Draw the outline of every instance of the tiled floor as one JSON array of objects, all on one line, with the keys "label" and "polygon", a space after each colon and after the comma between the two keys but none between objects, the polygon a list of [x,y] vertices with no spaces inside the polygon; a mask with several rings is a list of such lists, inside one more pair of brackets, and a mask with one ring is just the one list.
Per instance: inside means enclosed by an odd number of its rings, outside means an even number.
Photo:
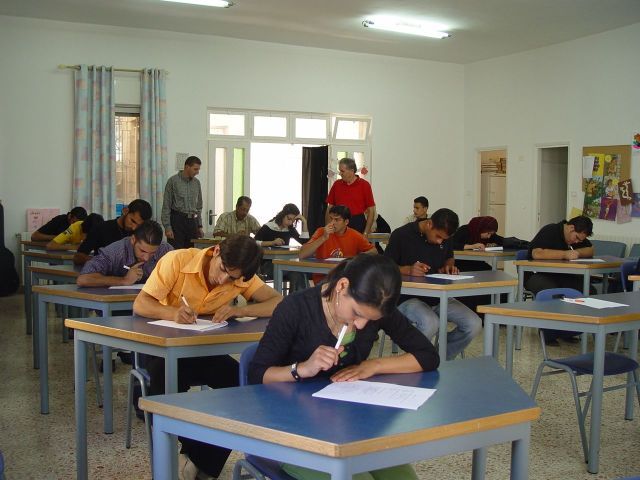
[{"label": "tiled floor", "polygon": [[[39,414],[38,371],[32,368],[31,336],[25,335],[22,295],[0,299],[0,405],[0,448],[5,456],[7,480],[75,478],[75,439],[73,383],[73,345],[61,343],[61,321],[49,321],[50,380],[51,398],[49,415]],[[624,392],[618,391],[605,394],[600,470],[598,475],[587,474],[582,458],[577,425],[568,380],[563,374],[544,378],[538,396],[538,401],[543,410],[541,419],[533,424],[530,457],[530,479],[611,479],[640,474],[640,422],[638,413],[633,421],[624,421]],[[122,365],[119,361],[114,378],[114,435],[102,434],[102,411],[91,401],[88,413],[88,438],[90,479],[136,479],[151,478],[143,422],[134,419],[133,446],[129,451],[124,446],[125,404],[129,366]],[[420,479],[438,480],[470,478],[471,453],[465,453],[416,464]],[[533,376],[541,355],[536,333],[526,329],[523,349],[516,353],[514,373],[516,379],[526,391],[530,389]],[[487,479],[503,480],[509,477],[509,445],[500,445],[489,450]],[[476,339],[467,351],[467,357],[481,354],[481,339]],[[570,354],[578,348],[573,345],[553,348],[552,353]],[[236,456],[235,451],[221,477],[230,480],[232,466]],[[87,393],[96,392],[90,379]]]}]

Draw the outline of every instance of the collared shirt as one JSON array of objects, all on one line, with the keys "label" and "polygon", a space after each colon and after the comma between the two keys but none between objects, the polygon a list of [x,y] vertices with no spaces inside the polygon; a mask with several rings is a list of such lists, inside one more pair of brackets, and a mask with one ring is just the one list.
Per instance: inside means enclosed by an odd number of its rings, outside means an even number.
[{"label": "collared shirt", "polygon": [[199,249],[195,248],[174,250],[161,258],[143,288],[145,292],[158,300],[162,305],[178,307],[182,304],[181,298],[183,294],[190,307],[199,314],[212,314],[221,307],[228,304],[241,294],[248,301],[265,283],[255,275],[247,281],[239,279],[215,286],[211,291],[208,289],[203,270],[204,263],[209,251],[214,247],[206,249]]},{"label": "collared shirt", "polygon": [[592,246],[591,242],[587,239],[575,244],[570,247],[566,242],[564,235],[564,227],[567,223],[566,220],[561,222],[547,225],[541,228],[541,229],[531,241],[528,251],[528,259],[533,260],[532,254],[533,250],[537,248],[567,251],[565,250],[585,248]]},{"label": "collared shirt", "polygon": [[235,210],[223,213],[219,217],[214,228],[214,232],[220,231],[229,234],[244,233],[248,235],[251,233],[256,234],[261,228],[259,223],[252,215],[248,214],[244,219],[240,220],[237,219]]},{"label": "collared shirt", "polygon": [[82,242],[83,238],[82,225],[83,221],[77,221],[72,224],[64,231],[53,238],[53,242],[60,245],[67,244],[78,244]]},{"label": "collared shirt", "polygon": [[190,179],[185,177],[182,171],[168,179],[164,192],[161,221],[165,229],[171,229],[170,216],[171,210],[173,210],[187,214],[197,214],[198,227],[202,227],[202,219],[201,217],[203,205],[201,187],[199,180],[195,177]]},{"label": "collared shirt", "polygon": [[429,273],[437,273],[438,269],[444,266],[447,260],[453,257],[452,239],[450,238],[439,244],[430,244],[420,231],[418,221],[405,225],[394,230],[391,235],[384,254],[392,259],[399,266],[408,266],[412,265],[417,261],[427,264],[431,267]]},{"label": "collared shirt", "polygon": [[362,214],[370,207],[375,206],[375,203],[370,183],[356,175],[355,181],[350,184],[341,179],[334,182],[325,202],[331,205],[343,205],[348,207],[352,216]]},{"label": "collared shirt", "polygon": [[[133,246],[129,237],[126,237],[100,249],[98,255],[89,260],[82,268],[81,274],[99,273],[106,276],[113,276],[124,277],[128,271],[124,266],[131,266],[139,262],[135,257]],[[168,252],[173,250],[172,246],[165,242],[162,242],[149,260],[142,265],[143,276],[138,283],[144,283],[148,278],[159,260]]]}]

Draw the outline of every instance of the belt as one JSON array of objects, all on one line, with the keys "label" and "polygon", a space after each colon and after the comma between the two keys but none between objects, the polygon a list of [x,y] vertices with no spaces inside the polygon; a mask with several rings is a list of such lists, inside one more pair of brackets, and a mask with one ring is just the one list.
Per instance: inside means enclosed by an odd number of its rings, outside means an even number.
[{"label": "belt", "polygon": [[198,214],[192,213],[186,213],[175,210],[171,210],[171,214],[172,214],[186,218],[192,219],[197,218],[198,218]]}]

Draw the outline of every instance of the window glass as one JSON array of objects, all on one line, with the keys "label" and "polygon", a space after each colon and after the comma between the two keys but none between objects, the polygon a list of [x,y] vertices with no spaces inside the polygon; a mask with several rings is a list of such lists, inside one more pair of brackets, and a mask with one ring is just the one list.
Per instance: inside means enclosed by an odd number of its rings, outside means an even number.
[{"label": "window glass", "polygon": [[116,180],[116,203],[126,205],[131,201],[139,197],[139,115],[127,113],[116,113],[115,120]]},{"label": "window glass", "polygon": [[305,118],[295,118],[295,138],[318,139],[327,139],[327,119]]},{"label": "window glass", "polygon": [[366,120],[352,120],[338,119],[336,129],[335,138],[345,140],[365,140],[367,137],[369,122]]},{"label": "window glass", "polygon": [[253,119],[254,124],[253,133],[255,137],[287,137],[287,117],[269,116],[254,116]]},{"label": "window glass", "polygon": [[212,113],[209,116],[209,133],[212,135],[226,135],[241,136],[245,135],[245,114],[234,114]]}]

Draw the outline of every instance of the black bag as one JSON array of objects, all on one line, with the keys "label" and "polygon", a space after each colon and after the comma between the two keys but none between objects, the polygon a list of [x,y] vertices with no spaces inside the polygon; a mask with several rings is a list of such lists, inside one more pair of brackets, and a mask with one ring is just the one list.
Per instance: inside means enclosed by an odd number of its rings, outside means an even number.
[{"label": "black bag", "polygon": [[529,241],[522,240],[515,237],[505,237],[503,240],[503,249],[511,249],[520,250],[529,249],[530,243]]},{"label": "black bag", "polygon": [[2,204],[0,202],[0,296],[6,296],[14,294],[18,290],[19,284],[19,278],[15,266],[15,258],[12,252],[5,247],[4,240],[4,213]]}]

